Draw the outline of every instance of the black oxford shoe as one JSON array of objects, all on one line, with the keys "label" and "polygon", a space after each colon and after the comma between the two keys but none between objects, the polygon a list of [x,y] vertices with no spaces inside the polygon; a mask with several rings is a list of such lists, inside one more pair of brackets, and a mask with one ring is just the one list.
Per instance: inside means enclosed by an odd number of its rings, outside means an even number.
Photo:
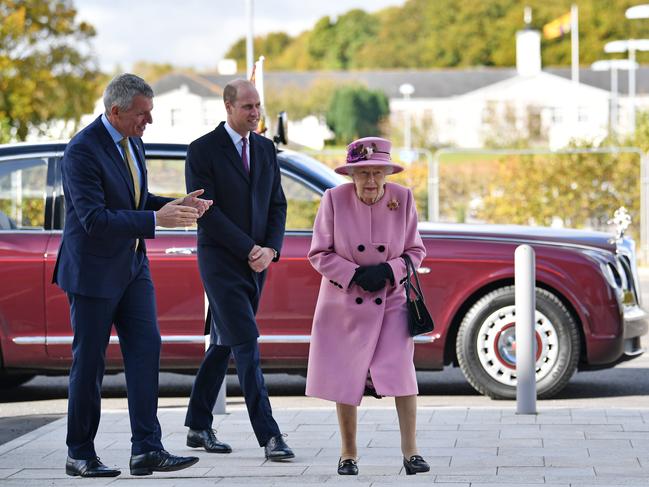
[{"label": "black oxford shoe", "polygon": [[187,446],[194,448],[203,447],[207,452],[214,453],[232,453],[232,448],[227,444],[219,441],[216,436],[214,429],[198,430],[189,429],[186,442]]},{"label": "black oxford shoe", "polygon": [[282,435],[280,434],[269,439],[265,446],[265,455],[266,459],[273,461],[280,461],[289,459],[294,458],[295,455],[285,442]]},{"label": "black oxford shoe", "polygon": [[181,470],[189,467],[198,462],[199,458],[195,457],[183,457],[172,455],[165,450],[149,451],[143,454],[132,455],[130,461],[130,474],[136,476],[149,475],[154,471],[165,472]]},{"label": "black oxford shoe", "polygon": [[407,461],[404,457],[403,463],[407,475],[412,475],[414,474],[428,472],[430,469],[429,464],[419,455],[413,455]]},{"label": "black oxford shoe", "polygon": [[68,456],[66,462],[65,470],[67,475],[71,476],[92,477],[115,477],[121,474],[120,470],[108,468],[107,466],[102,463],[98,457],[89,460],[81,459],[74,459]]},{"label": "black oxford shoe", "polygon": [[358,475],[358,469],[357,462],[353,459],[344,459],[346,460],[339,459],[338,467],[337,471],[339,475]]}]

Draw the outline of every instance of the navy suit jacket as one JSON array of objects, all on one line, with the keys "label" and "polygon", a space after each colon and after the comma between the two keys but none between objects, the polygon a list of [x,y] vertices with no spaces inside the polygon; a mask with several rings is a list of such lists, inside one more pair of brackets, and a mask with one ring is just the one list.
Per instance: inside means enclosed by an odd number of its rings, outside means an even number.
[{"label": "navy suit jacket", "polygon": [[[135,207],[133,184],[129,169],[104,125],[100,117],[79,132],[67,145],[61,164],[66,216],[64,229],[52,281],[67,292],[91,297],[112,298],[122,293],[131,276],[136,239],[155,238],[155,222],[153,212],[144,210],[157,210],[173,199],[148,194],[144,146],[140,138],[131,137],[142,175],[142,189],[139,207]],[[144,240],[139,244],[144,252]]]},{"label": "navy suit jacket", "polygon": [[192,142],[188,149],[185,171],[187,190],[204,189],[203,199],[213,199],[213,205],[198,221],[198,261],[202,279],[209,299],[213,340],[222,345],[233,345],[257,338],[258,332],[254,316],[256,312],[266,272],[256,273],[248,265],[248,255],[255,244],[281,251],[285,226],[287,204],[281,185],[281,174],[273,142],[252,132],[249,141],[251,168],[250,175],[245,171],[241,159],[222,122],[215,130]]}]

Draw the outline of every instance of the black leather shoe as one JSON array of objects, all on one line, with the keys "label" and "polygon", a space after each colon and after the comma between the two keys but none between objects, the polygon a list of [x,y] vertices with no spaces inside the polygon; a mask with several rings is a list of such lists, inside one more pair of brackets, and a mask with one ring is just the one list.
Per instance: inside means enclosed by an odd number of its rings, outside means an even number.
[{"label": "black leather shoe", "polygon": [[280,461],[289,459],[294,458],[295,455],[285,442],[282,435],[280,434],[269,439],[265,446],[265,455],[266,459],[273,461]]},{"label": "black leather shoe", "polygon": [[344,459],[346,460],[339,459],[338,467],[337,471],[339,475],[358,475],[358,466],[356,460],[352,459]]},{"label": "black leather shoe", "polygon": [[429,464],[419,455],[412,455],[409,460],[403,459],[403,463],[407,475],[412,475],[414,474],[428,472],[430,469]]},{"label": "black leather shoe", "polygon": [[66,462],[66,474],[70,476],[93,477],[115,477],[121,474],[120,470],[108,468],[107,466],[102,463],[98,457],[89,460],[79,459],[81,460],[74,459],[68,456]]},{"label": "black leather shoe", "polygon": [[135,476],[148,475],[155,471],[166,472],[180,470],[191,466],[198,462],[199,458],[195,457],[186,457],[174,456],[164,450],[158,450],[136,455],[132,455],[130,461],[130,473]]},{"label": "black leather shoe", "polygon": [[232,453],[232,448],[227,444],[219,441],[216,436],[214,429],[198,430],[189,429],[186,442],[187,446],[194,448],[203,447],[207,452],[214,453]]}]

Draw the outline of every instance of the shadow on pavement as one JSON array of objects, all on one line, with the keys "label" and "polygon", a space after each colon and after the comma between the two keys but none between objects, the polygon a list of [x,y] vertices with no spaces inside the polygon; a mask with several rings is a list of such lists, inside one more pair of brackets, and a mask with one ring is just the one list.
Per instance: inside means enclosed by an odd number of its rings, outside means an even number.
[{"label": "shadow on pavement", "polygon": [[[649,390],[649,368],[620,367],[606,370],[579,372],[573,376],[569,384],[553,399],[582,399],[646,395]],[[39,376],[18,387],[0,391],[0,402],[10,403],[67,398],[68,377],[64,376],[56,377]],[[420,395],[431,396],[479,396],[467,382],[459,369],[450,368],[440,372],[418,372],[418,378]],[[265,374],[267,386],[271,396],[303,396],[306,382],[303,376],[295,374],[270,374]],[[160,377],[160,397],[188,397],[191,391],[194,375],[162,373]],[[105,376],[102,392],[103,398],[125,398],[126,394],[124,375],[119,374]],[[227,396],[240,396],[241,392],[236,374],[229,374],[227,378]]]}]

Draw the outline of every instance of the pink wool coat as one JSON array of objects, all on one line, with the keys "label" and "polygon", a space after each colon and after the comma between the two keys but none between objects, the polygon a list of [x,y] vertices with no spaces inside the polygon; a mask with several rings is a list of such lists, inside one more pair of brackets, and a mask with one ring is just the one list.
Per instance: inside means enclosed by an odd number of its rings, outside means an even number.
[{"label": "pink wool coat", "polygon": [[[409,189],[393,183],[387,183],[383,197],[373,205],[366,205],[357,198],[353,182],[325,191],[314,225],[313,239],[308,257],[312,265],[323,276],[315,311],[309,355],[306,389],[306,395],[352,405],[360,405],[369,369],[377,394],[388,396],[416,395],[418,391],[413,361],[414,343],[407,330],[405,289],[403,283],[407,271],[402,256],[406,252],[417,268],[425,256],[425,248],[417,229],[417,216],[414,198]],[[388,281],[386,287],[375,293],[366,292],[356,284],[349,285],[358,266],[378,264],[386,261],[391,266],[395,280],[394,285]]]}]

